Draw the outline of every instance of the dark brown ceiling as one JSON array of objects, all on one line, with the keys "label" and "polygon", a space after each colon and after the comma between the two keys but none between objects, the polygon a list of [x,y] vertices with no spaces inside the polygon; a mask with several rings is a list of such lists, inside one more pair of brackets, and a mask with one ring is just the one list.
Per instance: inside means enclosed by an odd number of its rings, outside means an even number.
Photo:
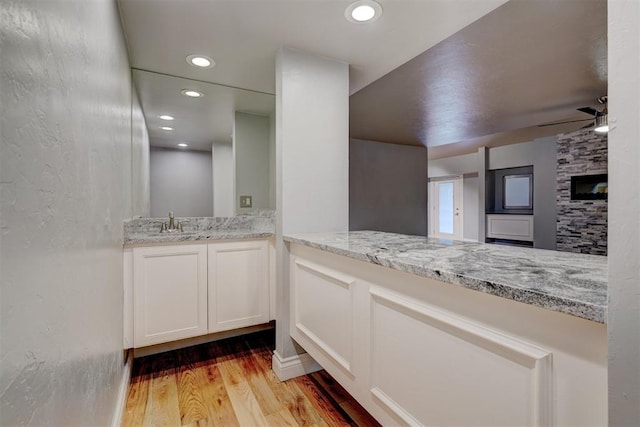
[{"label": "dark brown ceiling", "polygon": [[607,17],[606,0],[512,0],[351,96],[350,101],[350,136],[354,138],[431,147],[460,143],[440,150],[451,155],[461,150],[474,151],[478,145],[501,145],[576,129],[588,122],[565,126],[537,128],[541,124],[564,120],[589,118],[575,109],[584,106],[600,107],[595,99],[607,93]]}]

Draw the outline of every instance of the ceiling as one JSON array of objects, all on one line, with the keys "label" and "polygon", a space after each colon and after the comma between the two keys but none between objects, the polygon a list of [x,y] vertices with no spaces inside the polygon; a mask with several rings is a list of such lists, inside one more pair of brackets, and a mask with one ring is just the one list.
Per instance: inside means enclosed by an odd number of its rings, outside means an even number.
[{"label": "ceiling", "polygon": [[[351,0],[118,0],[132,67],[193,79],[275,94],[275,53],[280,46],[286,46],[322,56],[330,57],[350,64],[350,89],[352,94],[506,2],[498,0],[378,0],[384,8],[381,18],[369,24],[355,24],[345,20],[344,13]],[[187,64],[184,57],[193,53],[205,54],[216,60],[216,67],[209,69],[198,69]]]},{"label": "ceiling", "polygon": [[607,93],[607,17],[606,0],[546,0],[526,1],[512,0],[483,17],[350,97],[350,137],[429,147],[429,158],[436,158],[476,151],[478,146],[497,146],[575,130],[589,122],[560,126],[537,127],[541,124],[565,120],[588,119],[588,115],[575,110],[585,106],[602,108],[595,99]]},{"label": "ceiling", "polygon": [[[191,79],[193,88],[212,83],[270,94],[275,92],[275,51],[283,45],[350,63],[350,137],[402,144],[427,146],[430,159],[477,151],[478,146],[498,146],[579,129],[584,123],[539,128],[540,124],[589,117],[575,109],[583,106],[601,107],[595,99],[607,93],[606,0],[451,0],[381,0],[383,16],[371,24],[352,24],[343,17],[348,0],[119,0],[120,7],[132,68],[157,73],[153,77],[140,74],[136,78],[153,145],[174,146],[179,138],[196,145],[189,148],[210,150],[211,140],[229,141],[236,107],[231,95],[204,98],[187,106],[175,90],[186,81],[169,83],[173,76]],[[217,62],[212,69],[199,69],[186,64],[185,57],[193,52],[208,55]],[[170,114],[181,118],[170,138],[159,128],[158,114]],[[243,105],[244,110],[269,115],[264,106]],[[190,108],[204,104],[204,110]]]},{"label": "ceiling", "polygon": [[[151,145],[160,147],[175,148],[178,143],[187,143],[190,150],[211,151],[212,142],[221,143],[231,143],[235,111],[268,116],[275,110],[275,96],[267,94],[186,79],[133,69],[133,77],[143,108]],[[180,94],[183,89],[197,90],[205,95],[200,98],[191,98]],[[176,120],[168,121],[160,119],[160,115],[172,115]],[[171,126],[173,131],[162,130],[161,126]]]}]

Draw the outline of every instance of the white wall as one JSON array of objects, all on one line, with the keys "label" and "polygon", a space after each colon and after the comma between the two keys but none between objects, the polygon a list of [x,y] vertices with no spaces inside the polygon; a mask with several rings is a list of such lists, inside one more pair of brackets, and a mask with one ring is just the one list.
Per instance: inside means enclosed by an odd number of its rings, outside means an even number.
[{"label": "white wall", "polygon": [[118,11],[113,0],[53,0],[43,1],[3,0],[0,10],[0,85],[2,89],[0,113],[1,143],[0,147],[1,289],[0,316],[0,424],[5,426],[26,425],[110,425],[123,372],[123,310],[122,267],[123,220],[132,216],[131,76]]},{"label": "white wall", "polygon": [[150,154],[150,181],[151,217],[160,218],[167,218],[169,211],[173,211],[176,217],[204,217],[213,216],[213,202],[212,165],[211,154],[207,152],[184,150],[178,150],[152,147]]},{"label": "white wall", "polygon": [[297,352],[289,335],[289,280],[288,249],[282,239],[283,234],[302,232],[331,231],[348,231],[348,178],[349,147],[348,142],[348,120],[349,74],[347,64],[284,48],[278,51],[276,61],[276,179],[277,199],[276,239],[277,261],[277,298],[276,353],[285,358],[294,356]]},{"label": "white wall", "polygon": [[146,217],[150,217],[150,151],[148,131],[142,110],[135,87],[132,87],[132,97],[133,97],[131,118],[132,124],[132,192],[133,216]]},{"label": "white wall", "polygon": [[456,156],[445,158],[430,160],[428,162],[428,177],[431,178],[455,176],[474,173],[478,173],[479,169],[478,157],[478,153],[471,153],[464,155]]},{"label": "white wall", "polygon": [[640,3],[636,1],[608,0],[608,44],[609,120],[612,128],[608,136],[609,199],[608,246],[609,278],[608,333],[609,339],[609,426],[640,426],[640,299],[640,146],[640,13]]},{"label": "white wall", "polygon": [[227,217],[235,215],[234,200],[234,183],[235,181],[233,148],[231,144],[222,144],[214,143],[212,147],[213,187],[213,200],[214,216]]},{"label": "white wall", "polygon": [[488,163],[487,167],[489,170],[496,169],[500,169],[517,167],[533,165],[533,162],[535,154],[535,143],[533,141],[516,144],[492,148],[489,148]]},{"label": "white wall", "polygon": [[351,139],[349,146],[349,230],[373,230],[427,236],[427,151],[425,147],[420,147]]},{"label": "white wall", "polygon": [[[269,156],[270,122],[269,117],[236,112],[234,126],[235,170],[236,177],[235,198],[235,205],[236,213],[240,213],[260,209],[269,209]],[[252,196],[252,208],[240,208],[240,196]]]}]

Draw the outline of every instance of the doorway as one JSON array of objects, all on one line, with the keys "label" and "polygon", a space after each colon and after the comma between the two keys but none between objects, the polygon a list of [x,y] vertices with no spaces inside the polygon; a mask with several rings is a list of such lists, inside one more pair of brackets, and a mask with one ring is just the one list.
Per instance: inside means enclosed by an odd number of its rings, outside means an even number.
[{"label": "doorway", "polygon": [[462,240],[463,234],[462,226],[463,210],[462,202],[463,180],[461,175],[455,177],[431,180],[429,187],[430,191],[430,211],[432,220],[430,222],[430,237],[442,238],[458,240]]}]

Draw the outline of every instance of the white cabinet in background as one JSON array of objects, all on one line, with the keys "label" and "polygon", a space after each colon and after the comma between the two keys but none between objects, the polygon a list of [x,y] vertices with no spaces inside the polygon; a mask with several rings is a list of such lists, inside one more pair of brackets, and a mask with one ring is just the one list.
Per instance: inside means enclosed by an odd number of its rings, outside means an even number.
[{"label": "white cabinet in background", "polygon": [[260,324],[270,321],[269,264],[268,242],[264,240],[252,240],[250,241],[224,242],[208,244],[208,326],[209,332],[217,332]]},{"label": "white cabinet in background", "polygon": [[522,241],[534,241],[533,228],[533,215],[519,215],[487,214],[487,237],[493,238]]},{"label": "white cabinet in background", "polygon": [[141,247],[133,249],[134,302],[133,306],[134,318],[134,347],[140,347],[207,334],[207,245],[202,244],[154,247]]}]

